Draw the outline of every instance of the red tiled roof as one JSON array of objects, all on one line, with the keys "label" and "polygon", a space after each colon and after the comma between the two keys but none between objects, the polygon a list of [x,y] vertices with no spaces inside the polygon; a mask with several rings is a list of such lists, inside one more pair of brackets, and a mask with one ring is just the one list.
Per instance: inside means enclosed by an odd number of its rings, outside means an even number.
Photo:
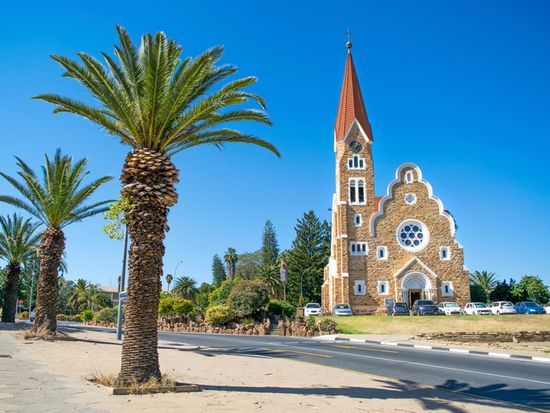
[{"label": "red tiled roof", "polygon": [[374,210],[376,213],[379,209],[380,203],[383,197],[384,196],[375,196],[374,203]]},{"label": "red tiled roof", "polygon": [[348,49],[344,78],[341,91],[341,95],[335,125],[335,131],[336,141],[343,140],[354,119],[357,119],[361,127],[371,141],[373,140],[371,128],[366,112],[363,99],[361,92],[350,49]]}]

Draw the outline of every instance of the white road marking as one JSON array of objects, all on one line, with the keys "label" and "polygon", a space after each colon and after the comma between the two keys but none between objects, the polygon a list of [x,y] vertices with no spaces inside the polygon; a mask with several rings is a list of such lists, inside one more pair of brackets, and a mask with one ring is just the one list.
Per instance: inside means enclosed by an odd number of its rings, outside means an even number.
[{"label": "white road marking", "polygon": [[501,353],[489,352],[488,355],[493,357],[504,358],[509,358],[512,356],[509,354]]},{"label": "white road marking", "polygon": [[365,340],[358,339],[354,338],[352,338],[351,337],[350,342],[363,343],[365,343]]},{"label": "white road marking", "polygon": [[414,348],[425,349],[432,349],[432,346],[420,345],[416,345],[415,343]]},{"label": "white road marking", "polygon": [[[447,367],[439,365],[409,361],[398,360],[389,358],[359,354],[349,353],[342,351],[336,351],[320,349],[314,349],[314,350],[332,354],[345,354],[354,357],[373,359],[397,363],[414,365],[439,369],[443,369],[462,372],[494,377],[511,379],[514,380],[523,381],[546,385],[550,386],[550,382],[546,382],[542,381],[524,378],[477,371],[452,367]],[[292,346],[296,348],[301,348],[309,350],[313,350],[311,347],[307,347]],[[280,346],[289,347],[283,344],[275,344]]]},{"label": "white road marking", "polygon": [[533,357],[532,360],[533,360],[546,363],[550,363],[550,358],[542,357]]},{"label": "white road marking", "polygon": [[389,345],[396,346],[399,344],[396,342],[381,342],[382,345]]},{"label": "white road marking", "polygon": [[453,348],[450,348],[449,351],[451,352],[465,354],[469,354],[469,350]]}]

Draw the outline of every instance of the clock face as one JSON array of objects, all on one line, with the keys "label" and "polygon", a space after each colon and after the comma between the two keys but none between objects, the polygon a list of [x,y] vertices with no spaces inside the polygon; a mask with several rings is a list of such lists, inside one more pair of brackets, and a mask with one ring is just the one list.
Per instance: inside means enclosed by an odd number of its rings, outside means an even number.
[{"label": "clock face", "polygon": [[360,143],[357,141],[352,141],[351,143],[350,141],[349,148],[350,148],[352,152],[357,153],[361,151],[362,147],[361,143]]}]

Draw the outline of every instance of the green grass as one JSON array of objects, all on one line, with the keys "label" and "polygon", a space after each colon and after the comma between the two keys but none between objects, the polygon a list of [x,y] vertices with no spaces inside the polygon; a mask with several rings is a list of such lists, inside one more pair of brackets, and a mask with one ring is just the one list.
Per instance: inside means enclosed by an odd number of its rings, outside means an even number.
[{"label": "green grass", "polygon": [[393,334],[416,335],[423,333],[468,332],[506,332],[529,331],[550,331],[550,315],[517,315],[495,316],[430,316],[414,317],[410,316],[392,317],[381,315],[372,315],[370,316],[335,317],[324,317],[335,321],[339,332],[346,334]]}]

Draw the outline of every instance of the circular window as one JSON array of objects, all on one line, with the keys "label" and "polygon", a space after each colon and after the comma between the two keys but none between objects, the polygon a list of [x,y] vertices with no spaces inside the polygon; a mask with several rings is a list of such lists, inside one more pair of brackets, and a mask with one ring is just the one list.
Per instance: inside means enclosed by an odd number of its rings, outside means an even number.
[{"label": "circular window", "polygon": [[404,199],[406,204],[411,205],[416,203],[416,195],[412,193],[407,193]]},{"label": "circular window", "polygon": [[417,251],[423,249],[426,244],[427,244],[429,236],[427,229],[422,223],[418,221],[414,221],[410,220],[402,223],[398,228],[397,233],[397,237],[398,241],[403,248],[410,251]]}]

